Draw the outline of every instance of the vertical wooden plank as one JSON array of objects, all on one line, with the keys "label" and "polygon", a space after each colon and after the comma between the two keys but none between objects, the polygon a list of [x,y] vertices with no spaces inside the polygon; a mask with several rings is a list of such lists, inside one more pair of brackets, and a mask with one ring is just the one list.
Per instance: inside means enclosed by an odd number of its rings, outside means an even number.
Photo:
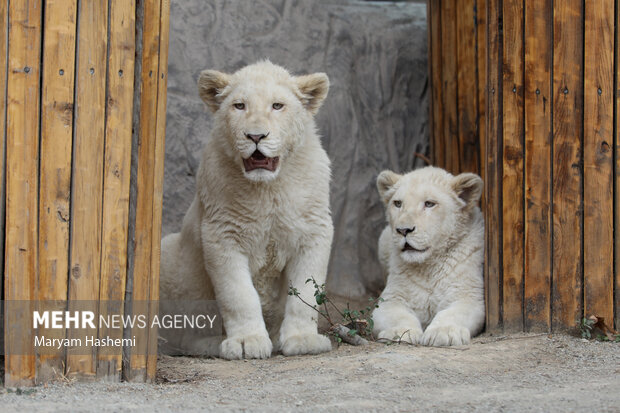
[{"label": "vertical wooden plank", "polygon": [[[5,300],[33,300],[35,295],[38,251],[37,239],[38,233],[37,216],[39,140],[40,76],[41,32],[42,5],[40,0],[12,1],[9,6],[9,54],[7,98],[7,146],[6,151],[7,163],[6,184],[7,192],[6,219]],[[13,311],[6,314],[5,326],[20,332],[19,336],[14,336],[5,343],[6,359],[6,386],[33,385],[35,376],[35,363],[30,314],[25,311]]]},{"label": "vertical wooden plank", "polygon": [[458,118],[457,93],[457,16],[457,0],[441,0],[441,35],[442,57],[441,61],[442,69],[442,89],[443,129],[443,133],[445,145],[445,167],[449,172],[458,173],[460,169],[459,160]]},{"label": "vertical wooden plank", "polygon": [[[487,0],[476,0],[475,18],[476,24],[476,59],[477,63],[476,72],[477,114],[477,125],[479,145],[479,170],[481,178],[486,182],[486,170],[487,166],[486,153],[486,144],[487,140],[486,135],[487,129],[486,124],[487,96],[489,92],[487,86]],[[483,191],[480,202],[481,207],[484,213],[486,202],[486,191]]]},{"label": "vertical wooden plank", "polygon": [[[77,81],[76,88],[79,92],[76,97],[73,172],[71,243],[71,268],[69,288],[69,301],[84,300],[96,301],[99,297],[101,258],[102,189],[105,114],[105,98],[108,4],[107,0],[82,0],[79,5]],[[78,375],[85,379],[94,378],[96,370],[96,347],[84,347],[67,350],[67,370],[71,376]],[[97,332],[84,329],[81,333],[96,336]]]},{"label": "vertical wooden plank", "polygon": [[488,90],[486,130],[486,148],[485,213],[485,237],[486,241],[485,258],[486,331],[493,331],[501,328],[502,266],[502,252],[500,248],[502,227],[501,214],[501,175],[502,165],[499,146],[502,132],[502,108],[500,74],[500,66],[502,61],[500,24],[502,13],[499,0],[487,0],[487,7],[487,68]]},{"label": "vertical wooden plank", "polygon": [[553,94],[553,239],[552,330],[565,330],[574,328],[582,313],[581,303],[582,279],[582,240],[581,215],[583,210],[582,196],[581,142],[583,127],[583,39],[583,0],[566,0],[556,3],[554,14]]},{"label": "vertical wooden plank", "polygon": [[[156,148],[158,73],[160,40],[159,36],[160,24],[160,0],[146,0],[141,4],[143,15],[142,49],[141,64],[140,83],[139,87],[140,99],[138,134],[138,158],[135,235],[133,273],[133,288],[132,292],[133,308],[137,310],[149,310],[145,305],[151,296],[151,267],[153,238],[153,201]],[[135,331],[136,346],[130,349],[129,365],[125,375],[129,381],[145,381],[147,377],[147,359],[149,332],[144,329]]]},{"label": "vertical wooden plank", "polygon": [[[38,299],[44,301],[59,301],[57,310],[65,310],[67,296],[70,207],[71,165],[74,96],[74,67],[76,36],[76,22],[77,0],[46,0],[45,9],[41,111],[41,149],[40,176],[39,219],[39,258]],[[65,364],[64,349],[49,348],[39,355],[40,364],[37,374],[37,382],[43,382],[63,373]],[[65,338],[65,330],[40,328],[37,335],[59,339]]]},{"label": "vertical wooden plank", "polygon": [[[159,300],[159,285],[162,213],[163,199],[164,163],[165,147],[165,137],[167,97],[168,62],[170,11],[170,0],[161,0],[160,27],[159,68],[157,98],[157,119],[154,176],[152,242],[151,265],[151,281],[150,300],[154,303]],[[149,350],[147,360],[147,381],[154,381],[156,374],[157,350],[157,328],[152,328],[149,332]],[[151,309],[157,313],[156,306]]]},{"label": "vertical wooden plank", "polygon": [[524,231],[524,200],[523,185],[524,143],[524,49],[523,38],[524,4],[523,0],[503,0],[503,7],[503,122],[503,157],[502,198],[503,230],[502,249],[508,253],[503,261],[503,324],[505,329],[520,332],[523,328],[523,319]]},{"label": "vertical wooden plank", "polygon": [[[5,175],[6,123],[6,118],[7,102],[6,97],[8,58],[7,50],[8,28],[8,2],[0,2],[0,235],[0,266],[3,270],[0,279],[0,299],[4,297],[4,245],[5,223],[4,219],[5,215],[5,204],[6,200],[5,193]],[[0,336],[0,351],[3,351],[4,336]]]},{"label": "vertical wooden plank", "polygon": [[474,17],[475,0],[459,0],[457,4],[457,93],[458,117],[459,163],[459,172],[468,172],[479,173],[479,146],[476,109],[477,105],[476,58],[476,29]]},{"label": "vertical wooden plank", "polygon": [[[125,293],[130,180],[130,174],[134,80],[135,26],[135,2],[110,2],[110,25],[109,29],[105,145],[102,227],[100,301],[100,314],[123,314]],[[122,352],[115,348],[108,351],[104,349],[98,353],[97,378],[118,382],[121,378]],[[100,338],[109,337],[116,339],[123,339],[123,330],[100,326],[98,333]]]},{"label": "vertical wooden plank", "polygon": [[612,153],[613,135],[613,70],[614,30],[614,0],[600,0],[595,2],[586,1],[585,9],[584,106],[584,293],[584,308],[586,315],[594,314],[609,320],[613,319],[613,227],[613,202],[612,198],[613,174]]},{"label": "vertical wooden plank", "polygon": [[615,296],[614,308],[615,318],[615,329],[620,330],[620,152],[620,86],[620,5],[616,4],[616,26],[615,49],[615,84],[616,88],[615,113],[615,155],[616,164],[614,184],[615,203],[614,218],[614,235],[615,237],[614,248],[615,260],[614,258]]},{"label": "vertical wooden plank", "polygon": [[[476,41],[477,77],[476,81],[477,89],[477,127],[479,143],[479,159],[480,175],[484,182],[486,179],[486,124],[487,96],[488,92],[487,85],[487,28],[486,26],[487,0],[476,0]],[[485,195],[483,194],[481,201],[481,205],[485,205]]]},{"label": "vertical wooden plank", "polygon": [[428,13],[430,52],[429,58],[430,62],[431,102],[432,148],[433,146],[433,164],[440,167],[445,167],[445,139],[443,131],[443,111],[442,82],[442,49],[441,26],[441,0],[428,0]]},{"label": "vertical wooden plank", "polygon": [[550,295],[552,243],[551,234],[551,113],[551,83],[550,79],[552,60],[552,16],[553,5],[551,0],[543,0],[534,2],[525,2],[525,145],[525,208],[525,327],[527,331],[547,331],[550,327]]}]

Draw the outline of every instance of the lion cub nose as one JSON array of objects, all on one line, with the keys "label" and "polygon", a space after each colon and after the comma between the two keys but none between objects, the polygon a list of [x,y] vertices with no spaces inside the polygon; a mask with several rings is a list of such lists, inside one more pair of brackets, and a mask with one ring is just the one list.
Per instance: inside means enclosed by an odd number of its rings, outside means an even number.
[{"label": "lion cub nose", "polygon": [[267,137],[268,134],[246,134],[246,136],[249,140],[250,138],[254,143],[258,144],[260,140],[261,140]]},{"label": "lion cub nose", "polygon": [[415,225],[414,227],[408,228],[398,228],[395,230],[403,236],[407,236],[410,233],[415,231]]}]

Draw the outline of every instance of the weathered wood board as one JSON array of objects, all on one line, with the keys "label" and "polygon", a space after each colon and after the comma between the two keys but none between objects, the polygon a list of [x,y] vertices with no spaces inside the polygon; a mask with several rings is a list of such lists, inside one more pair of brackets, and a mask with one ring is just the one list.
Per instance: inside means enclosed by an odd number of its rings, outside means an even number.
[{"label": "weathered wood board", "polygon": [[[141,337],[135,350],[84,345],[42,351],[33,344],[35,335],[55,339],[78,337],[77,329],[32,328],[32,308],[61,310],[94,309],[98,315],[130,315],[134,300],[158,301],[165,123],[170,0],[123,2],[108,0],[27,0],[0,3],[0,157],[3,177],[0,200],[1,223],[7,227],[2,232],[4,273],[0,293],[7,309],[3,331],[6,376],[4,381],[7,386],[35,385],[61,376],[118,381],[124,376],[136,381],[154,380],[156,367],[157,331],[148,326],[135,334]],[[125,331],[98,325],[86,333],[98,338],[123,339]]]},{"label": "weathered wood board", "polygon": [[[618,84],[619,70],[618,4],[612,0],[592,2],[580,0],[532,1],[510,0],[477,0],[474,4],[476,19],[467,18],[472,3],[453,0],[428,0],[430,53],[453,46],[449,19],[457,19],[457,45],[469,44],[467,24],[477,26],[477,83],[486,87],[485,92],[459,94],[456,105],[458,136],[476,136],[481,162],[477,170],[485,179],[485,193],[481,204],[486,216],[486,247],[485,280],[487,304],[487,330],[573,331],[582,317],[594,314],[614,321],[617,329],[620,310],[618,266],[619,259],[620,191],[617,178],[620,165],[618,156],[620,120]],[[434,163],[455,172],[468,170],[464,145],[451,145],[446,128],[455,109],[453,105],[432,105],[433,122],[432,137]],[[466,72],[472,61],[458,58],[455,69],[452,57],[440,60],[431,54],[431,95],[444,101],[452,86],[436,73]],[[466,121],[471,107],[477,107],[477,126]],[[456,171],[453,159],[461,160]],[[459,49],[457,56],[469,56]],[[451,43],[446,45],[446,32]],[[457,15],[449,14],[456,7]]]}]

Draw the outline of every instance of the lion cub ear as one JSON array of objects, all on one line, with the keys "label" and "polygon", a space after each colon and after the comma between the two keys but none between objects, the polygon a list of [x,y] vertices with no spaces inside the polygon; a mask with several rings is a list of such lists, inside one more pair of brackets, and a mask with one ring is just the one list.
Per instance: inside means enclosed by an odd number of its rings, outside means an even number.
[{"label": "lion cub ear", "polygon": [[395,191],[394,186],[402,176],[393,172],[389,170],[384,170],[378,175],[377,180],[377,188],[380,195],[384,203],[388,204]]},{"label": "lion cub ear", "polygon": [[223,98],[223,94],[224,90],[228,85],[230,81],[230,75],[214,70],[205,70],[200,73],[198,81],[199,94],[201,98],[207,105],[212,112],[217,111]]},{"label": "lion cub ear", "polygon": [[462,173],[453,178],[452,187],[459,198],[463,200],[466,206],[472,206],[478,203],[482,194],[483,188],[483,181],[478,175],[471,173]]},{"label": "lion cub ear", "polygon": [[303,104],[313,115],[317,113],[328,93],[330,83],[328,76],[324,73],[315,73],[309,75],[299,76],[295,78],[299,90],[301,94],[300,98]]}]

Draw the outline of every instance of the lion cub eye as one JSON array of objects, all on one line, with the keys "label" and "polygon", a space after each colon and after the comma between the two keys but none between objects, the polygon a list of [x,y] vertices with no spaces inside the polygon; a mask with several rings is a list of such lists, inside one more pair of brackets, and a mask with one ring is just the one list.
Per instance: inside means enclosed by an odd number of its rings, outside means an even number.
[{"label": "lion cub eye", "polygon": [[244,110],[245,108],[245,104],[243,103],[234,103],[233,106],[235,109],[240,110]]},{"label": "lion cub eye", "polygon": [[394,200],[396,201],[393,201],[393,205],[397,208],[401,208],[402,204],[402,201],[398,200]]},{"label": "lion cub eye", "polygon": [[272,106],[274,110],[278,110],[282,109],[284,105],[281,103],[276,103],[278,102],[274,103],[273,104]]},{"label": "lion cub eye", "polygon": [[436,202],[430,201],[426,201],[424,205],[426,209],[427,208],[431,208],[435,206],[436,204]]}]

